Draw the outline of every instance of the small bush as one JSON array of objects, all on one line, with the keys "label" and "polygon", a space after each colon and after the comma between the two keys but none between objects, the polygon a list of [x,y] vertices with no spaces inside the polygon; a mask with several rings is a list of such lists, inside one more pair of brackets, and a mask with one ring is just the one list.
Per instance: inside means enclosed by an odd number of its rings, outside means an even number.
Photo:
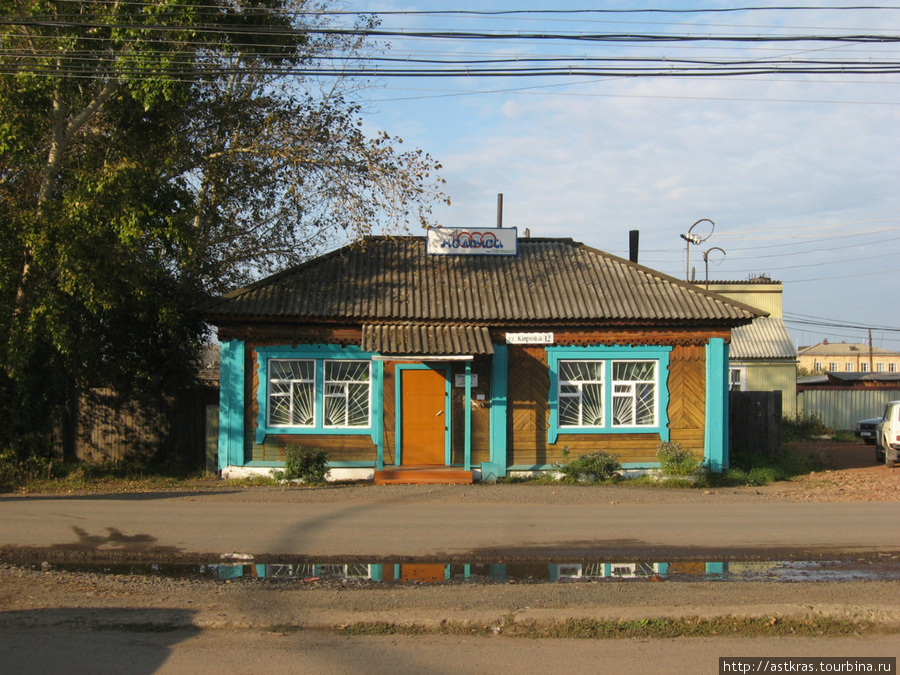
[{"label": "small bush", "polygon": [[10,487],[19,486],[31,481],[42,479],[50,479],[54,477],[56,467],[51,459],[37,456],[30,456],[24,459],[20,459],[15,451],[8,450],[0,453],[0,487]]},{"label": "small bush", "polygon": [[807,413],[799,412],[792,416],[784,416],[782,423],[782,434],[784,442],[789,442],[801,440],[810,440],[817,436],[821,436],[827,434],[827,429],[822,418],[816,413]]},{"label": "small bush", "polygon": [[[564,482],[595,481],[609,480],[617,476],[621,470],[621,465],[618,460],[618,455],[611,454],[603,451],[597,451],[580,456],[574,460],[556,464],[553,469],[562,474]],[[564,458],[568,457],[569,452],[566,447],[563,451]]]},{"label": "small bush", "polygon": [[664,474],[674,476],[692,476],[698,474],[700,467],[700,463],[690,451],[683,449],[680,443],[664,442],[657,445],[657,456],[660,463],[661,469]]},{"label": "small bush", "polygon": [[329,471],[328,467],[329,455],[323,448],[307,448],[297,445],[288,445],[286,449],[286,454],[284,476],[285,480],[299,480],[305,483],[323,483]]}]

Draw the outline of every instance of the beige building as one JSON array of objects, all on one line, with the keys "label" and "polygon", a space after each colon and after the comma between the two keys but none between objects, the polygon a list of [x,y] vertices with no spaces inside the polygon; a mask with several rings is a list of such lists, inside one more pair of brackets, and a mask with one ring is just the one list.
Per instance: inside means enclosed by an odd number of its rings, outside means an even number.
[{"label": "beige building", "polygon": [[782,415],[794,416],[797,410],[796,391],[796,375],[797,351],[784,324],[782,302],[783,284],[764,277],[743,281],[727,281],[698,284],[728,298],[767,312],[769,316],[755,319],[752,323],[732,329],[732,340],[729,352],[729,374],[732,390],[745,391],[782,391]]},{"label": "beige building", "polygon": [[799,366],[810,374],[823,374],[827,372],[856,372],[895,373],[900,372],[900,353],[857,343],[831,343],[825,340],[821,343],[811,346],[804,346],[799,349]]}]

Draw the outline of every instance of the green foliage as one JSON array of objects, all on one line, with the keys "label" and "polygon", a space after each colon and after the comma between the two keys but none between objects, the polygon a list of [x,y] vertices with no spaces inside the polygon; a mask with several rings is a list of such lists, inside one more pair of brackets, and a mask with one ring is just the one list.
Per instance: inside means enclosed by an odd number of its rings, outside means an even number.
[{"label": "green foliage", "polygon": [[679,443],[667,442],[663,442],[657,445],[657,456],[660,463],[660,467],[663,474],[674,476],[692,476],[697,475],[700,470],[700,463],[690,451],[683,449]]},{"label": "green foliage", "polygon": [[61,462],[42,457],[31,456],[21,459],[12,451],[0,452],[0,489],[17,489],[26,491],[55,492],[78,490],[102,490],[106,489],[123,490],[155,489],[174,486],[186,480],[198,479],[199,475],[196,469],[180,463],[156,463],[131,460],[109,460],[101,462]]},{"label": "green foliage", "polygon": [[711,473],[707,476],[710,485],[727,487],[742,486],[758,486],[781,480],[786,480],[812,472],[821,470],[825,467],[819,458],[799,454],[786,448],[781,457],[771,458],[761,455],[754,455],[738,458],[727,472],[720,474]]},{"label": "green foliage", "polygon": [[46,479],[52,478],[54,474],[54,465],[50,460],[37,456],[30,456],[20,459],[17,453],[11,449],[0,453],[0,489],[6,489],[18,486],[39,478]]},{"label": "green foliage", "polygon": [[792,416],[785,416],[783,419],[783,442],[791,442],[801,440],[809,440],[817,436],[821,436],[827,434],[827,429],[821,417],[816,413],[805,413],[801,411]]},{"label": "green foliage", "polygon": [[568,461],[569,449],[564,447],[563,452],[564,461],[554,465],[554,470],[562,475],[562,481],[569,483],[588,481],[607,481],[617,477],[621,470],[621,465],[618,460],[618,455],[611,454],[603,451],[597,451],[579,456],[576,460]]},{"label": "green foliage", "polygon": [[187,3],[48,2],[0,0],[0,111],[0,367],[0,450],[14,452],[18,460],[47,455],[50,433],[69,418],[77,389],[89,387],[142,388],[150,384],[170,389],[190,383],[206,328],[193,308],[224,291],[370,231],[375,222],[404,227],[428,220],[430,204],[442,197],[437,161],[384,133],[367,134],[354,93],[359,84],[338,77],[324,88],[294,67],[339,53],[349,58],[366,46],[358,37],[325,30],[334,17],[302,0],[225,3],[203,0]]},{"label": "green foliage", "polygon": [[843,443],[851,442],[855,440],[855,438],[853,434],[849,432],[841,430],[838,430],[831,434],[830,440],[834,442]]},{"label": "green foliage", "polygon": [[299,480],[304,483],[324,483],[329,471],[328,467],[329,455],[323,448],[307,448],[297,445],[288,445],[286,451],[284,478],[288,480]]}]

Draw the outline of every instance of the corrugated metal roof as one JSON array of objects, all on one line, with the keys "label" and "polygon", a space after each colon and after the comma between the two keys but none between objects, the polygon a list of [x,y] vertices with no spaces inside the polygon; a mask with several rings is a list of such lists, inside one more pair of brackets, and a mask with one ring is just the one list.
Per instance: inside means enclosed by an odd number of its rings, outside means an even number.
[{"label": "corrugated metal roof", "polygon": [[[810,346],[802,346],[799,351],[802,355],[833,356],[851,356],[868,355],[870,352],[870,346],[862,343],[832,343],[828,342]],[[891,356],[896,356],[899,352],[893,352],[889,350],[872,346],[871,351],[872,355]]]},{"label": "corrugated metal roof", "polygon": [[900,373],[874,372],[835,372],[827,372],[828,379],[851,383],[858,382],[900,382]]},{"label": "corrugated metal roof", "polygon": [[468,256],[426,255],[424,237],[368,237],[359,244],[333,252],[229,294],[200,308],[209,319],[348,320],[366,322],[451,322],[467,324],[548,321],[559,322],[600,321],[687,323],[703,322],[731,326],[744,324],[762,312],[655,271],[566,239],[520,239],[518,256]]},{"label": "corrugated metal roof", "polygon": [[732,330],[732,341],[729,353],[731,359],[797,359],[797,351],[781,318],[760,317],[747,325],[737,327]]},{"label": "corrugated metal roof", "polygon": [[375,325],[367,324],[363,326],[361,348],[365,351],[376,352],[384,354],[424,354],[447,355],[493,354],[494,351],[488,328],[484,326],[429,325],[409,324]]}]

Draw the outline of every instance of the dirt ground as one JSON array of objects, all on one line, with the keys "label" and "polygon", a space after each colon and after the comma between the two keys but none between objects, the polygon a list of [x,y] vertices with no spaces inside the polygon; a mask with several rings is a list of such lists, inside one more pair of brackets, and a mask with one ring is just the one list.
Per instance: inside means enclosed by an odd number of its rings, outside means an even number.
[{"label": "dirt ground", "polygon": [[[330,629],[356,622],[380,622],[434,627],[451,623],[498,628],[514,623],[547,622],[584,618],[640,620],[663,617],[791,617],[805,619],[825,618],[900,627],[899,581],[868,581],[775,583],[767,582],[698,582],[608,581],[566,584],[501,582],[481,583],[381,585],[346,581],[331,584],[295,578],[289,581],[238,579],[234,580],[169,578],[157,575],[62,571],[52,564],[13,565],[0,562],[0,629],[54,627],[65,626],[92,629],[133,624],[151,630],[183,627],[218,629],[272,628],[278,626]],[[874,462],[874,448],[859,442],[841,443],[825,441],[802,444],[798,451],[819,456],[829,468],[798,479],[756,488],[673,490],[642,488],[573,486],[573,492],[584,494],[612,490],[617,500],[664,502],[708,498],[751,503],[766,501],[897,501],[900,497],[900,469],[891,470]],[[457,486],[424,486],[423,498],[451,503],[470,493],[453,494]],[[346,498],[349,494],[324,491],[317,495],[295,493],[294,499]],[[530,498],[559,499],[565,487],[530,492]],[[267,500],[267,489],[247,488],[247,498]],[[515,486],[502,486],[495,492],[508,498]],[[488,485],[478,492],[495,493]]]},{"label": "dirt ground", "polygon": [[828,468],[787,482],[778,482],[757,489],[770,497],[796,501],[827,501],[834,502],[857,501],[891,501],[900,499],[900,469],[887,469],[884,463],[875,463],[875,448],[860,441],[840,443],[822,440],[800,443],[792,446],[798,453],[820,458]]}]

